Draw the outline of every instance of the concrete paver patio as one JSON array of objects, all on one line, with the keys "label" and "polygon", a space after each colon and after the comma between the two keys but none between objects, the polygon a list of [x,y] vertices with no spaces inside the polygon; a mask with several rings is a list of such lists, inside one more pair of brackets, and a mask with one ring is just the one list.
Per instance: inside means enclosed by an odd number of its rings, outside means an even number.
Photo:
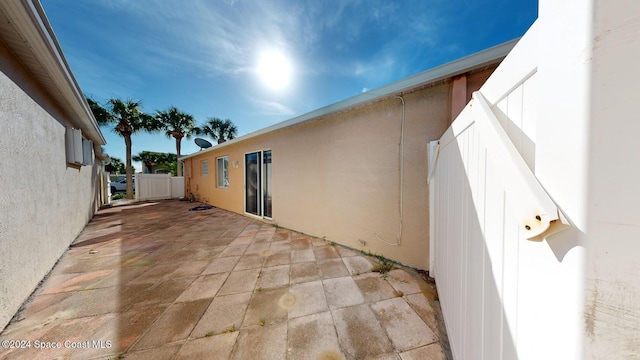
[{"label": "concrete paver patio", "polygon": [[397,266],[384,277],[370,271],[377,259],[324,241],[222,210],[188,211],[195,204],[179,201],[162,201],[115,207],[99,211],[34,294],[0,336],[3,346],[0,350],[0,359],[288,359],[444,359],[447,346],[433,284],[425,283],[414,270]]}]

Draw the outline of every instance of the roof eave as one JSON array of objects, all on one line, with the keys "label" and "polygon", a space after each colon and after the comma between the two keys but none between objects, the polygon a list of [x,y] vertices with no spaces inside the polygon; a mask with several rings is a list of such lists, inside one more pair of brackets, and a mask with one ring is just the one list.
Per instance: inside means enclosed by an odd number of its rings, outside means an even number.
[{"label": "roof eave", "polygon": [[[76,127],[83,130],[87,137],[99,145],[105,145],[106,141],[101,132],[98,124],[66,60],[44,11],[38,0],[20,0],[16,1],[0,1],[0,10],[10,21],[13,32],[0,35],[6,40],[13,36],[13,41],[5,41],[14,54],[27,68],[34,77],[72,118],[68,120]],[[28,65],[36,63],[45,70],[46,76]],[[17,36],[20,41],[15,41]]]}]

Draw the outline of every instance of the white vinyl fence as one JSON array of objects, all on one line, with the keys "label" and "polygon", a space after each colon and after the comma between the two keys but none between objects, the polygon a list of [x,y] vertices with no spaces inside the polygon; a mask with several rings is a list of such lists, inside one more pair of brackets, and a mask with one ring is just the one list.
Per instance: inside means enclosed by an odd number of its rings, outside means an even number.
[{"label": "white vinyl fence", "polygon": [[[495,105],[487,101],[481,92],[474,93],[473,99],[438,142],[431,145],[431,160],[429,180],[431,204],[430,216],[432,253],[431,274],[436,280],[439,296],[454,359],[515,359],[536,358],[536,352],[529,349],[535,342],[529,333],[539,333],[538,340],[550,332],[546,329],[552,325],[543,321],[546,315],[536,316],[536,300],[530,294],[537,290],[538,283],[527,280],[536,276],[536,260],[541,268],[548,254],[535,259],[545,248],[540,242],[545,237],[566,227],[566,221],[554,203],[545,192],[532,171],[536,135],[531,133],[534,107],[528,107],[536,93],[524,89],[535,89],[535,64],[525,60],[514,62],[522,66],[509,70],[509,84],[504,84],[502,94],[490,93]],[[519,328],[519,321],[527,324]],[[540,349],[547,344],[539,343]]]},{"label": "white vinyl fence", "polygon": [[168,199],[184,197],[184,177],[173,177],[168,174],[136,174],[135,179],[135,190],[137,201]]}]

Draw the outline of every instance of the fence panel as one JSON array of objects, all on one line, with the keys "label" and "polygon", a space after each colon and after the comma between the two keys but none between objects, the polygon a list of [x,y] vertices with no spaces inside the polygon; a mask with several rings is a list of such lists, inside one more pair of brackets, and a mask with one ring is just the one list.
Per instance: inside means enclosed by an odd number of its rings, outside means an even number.
[{"label": "fence panel", "polygon": [[184,177],[171,177],[171,198],[180,198],[184,197],[185,193],[185,181]]},{"label": "fence panel", "polygon": [[138,201],[167,199],[183,197],[184,195],[184,177],[172,177],[168,174],[136,174],[135,179],[136,198]]}]

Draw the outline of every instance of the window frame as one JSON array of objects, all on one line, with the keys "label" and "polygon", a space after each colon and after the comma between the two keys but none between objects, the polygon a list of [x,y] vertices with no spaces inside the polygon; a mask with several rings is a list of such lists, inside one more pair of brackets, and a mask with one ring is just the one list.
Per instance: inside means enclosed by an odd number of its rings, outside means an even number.
[{"label": "window frame", "polygon": [[[229,177],[229,157],[227,156],[216,157],[216,187],[220,189],[228,189],[230,184]],[[222,169],[221,168],[221,159],[222,161]],[[220,183],[222,179],[222,184]]]}]

